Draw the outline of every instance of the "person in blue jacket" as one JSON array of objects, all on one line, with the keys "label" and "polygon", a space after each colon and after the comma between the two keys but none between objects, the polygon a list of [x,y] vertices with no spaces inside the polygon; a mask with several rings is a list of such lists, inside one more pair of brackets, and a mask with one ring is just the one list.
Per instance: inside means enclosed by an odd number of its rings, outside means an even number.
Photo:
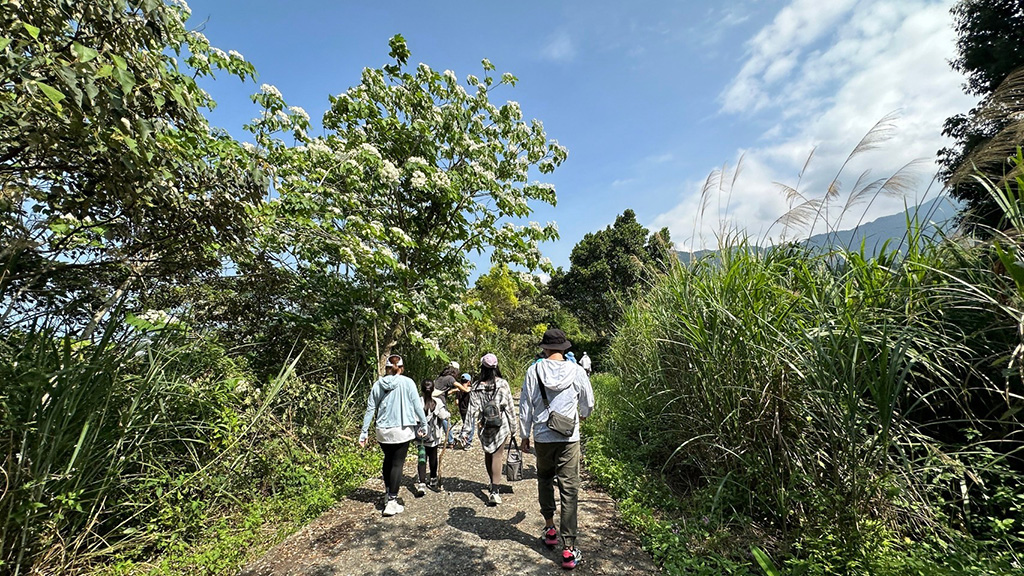
[{"label": "person in blue jacket", "polygon": [[401,484],[403,469],[410,441],[427,433],[427,421],[416,385],[413,380],[401,374],[404,370],[402,356],[392,353],[385,365],[385,375],[374,382],[369,396],[358,443],[362,448],[367,445],[369,426],[376,413],[376,438],[384,453],[382,472],[386,493],[386,500],[382,516],[393,516],[405,509],[397,500],[398,492]]}]

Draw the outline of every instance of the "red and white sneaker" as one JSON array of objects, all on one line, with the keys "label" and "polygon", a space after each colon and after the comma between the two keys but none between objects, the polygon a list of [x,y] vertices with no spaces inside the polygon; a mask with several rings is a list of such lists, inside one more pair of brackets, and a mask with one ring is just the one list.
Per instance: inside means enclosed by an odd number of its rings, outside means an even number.
[{"label": "red and white sneaker", "polygon": [[561,565],[563,569],[573,569],[582,561],[582,554],[579,549],[574,547],[572,548],[567,548],[562,550]]},{"label": "red and white sneaker", "polygon": [[545,545],[550,546],[554,546],[558,544],[559,540],[557,530],[554,526],[549,526],[544,528],[542,535],[542,539]]}]

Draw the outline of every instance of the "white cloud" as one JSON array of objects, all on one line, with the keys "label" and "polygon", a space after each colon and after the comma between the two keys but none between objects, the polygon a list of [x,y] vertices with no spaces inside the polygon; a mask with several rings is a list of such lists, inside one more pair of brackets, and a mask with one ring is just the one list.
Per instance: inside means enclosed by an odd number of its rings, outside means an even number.
[{"label": "white cloud", "polygon": [[643,161],[647,163],[658,164],[669,162],[675,157],[672,153],[663,153],[661,154],[653,155],[646,157]]},{"label": "white cloud", "polygon": [[559,62],[568,62],[574,60],[576,53],[576,48],[573,40],[568,33],[564,31],[560,31],[554,35],[548,43],[541,49],[541,54],[544,59]]},{"label": "white cloud", "polygon": [[[945,118],[970,108],[975,102],[961,92],[962,78],[950,69],[947,61],[954,56],[955,38],[948,9],[953,0],[840,0],[828,3],[794,0],[751,41],[748,60],[722,94],[722,112],[763,120],[770,128],[763,133],[758,147],[745,150],[744,165],[728,203],[728,213],[706,216],[716,205],[708,208],[699,231],[692,232],[700,185],[689,185],[680,204],[655,219],[656,227],[669,226],[677,243],[688,246],[686,239],[704,237],[704,246],[726,222],[728,229],[740,228],[757,238],[787,209],[775,180],[794,186],[812,148],[815,154],[799,187],[809,197],[820,197],[863,135],[878,121],[893,111],[900,111],[893,136],[876,150],[853,159],[838,178],[845,192],[849,191],[863,171],[870,170],[870,178],[888,177],[902,166],[922,157],[931,161],[945,142],[940,133]],[[903,200],[879,197],[865,214],[863,205],[840,222],[843,227],[853,226],[863,215],[867,221],[902,209]],[[929,163],[919,170],[922,192],[935,172],[934,164]],[[771,229],[772,238],[782,230]],[[835,213],[829,216],[835,226]]]}]

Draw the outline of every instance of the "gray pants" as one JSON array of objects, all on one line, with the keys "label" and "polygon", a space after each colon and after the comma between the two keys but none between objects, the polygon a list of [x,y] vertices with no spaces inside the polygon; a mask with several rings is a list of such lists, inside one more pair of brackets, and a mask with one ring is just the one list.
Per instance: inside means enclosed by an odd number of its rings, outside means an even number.
[{"label": "gray pants", "polygon": [[580,455],[579,442],[563,442],[545,443],[537,442],[535,446],[538,478],[538,488],[540,509],[544,518],[553,518],[556,508],[553,481],[557,476],[558,481],[561,510],[559,524],[559,529],[563,547],[574,547],[577,534],[577,509],[580,478]]}]

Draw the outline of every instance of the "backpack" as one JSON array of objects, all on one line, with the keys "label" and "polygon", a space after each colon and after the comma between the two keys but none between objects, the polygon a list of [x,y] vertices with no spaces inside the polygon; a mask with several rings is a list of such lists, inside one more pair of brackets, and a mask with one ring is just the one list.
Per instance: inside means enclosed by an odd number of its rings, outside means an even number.
[{"label": "backpack", "polygon": [[497,391],[495,391],[481,409],[480,416],[481,425],[484,431],[495,431],[502,426],[503,418],[500,407],[497,402]]}]

